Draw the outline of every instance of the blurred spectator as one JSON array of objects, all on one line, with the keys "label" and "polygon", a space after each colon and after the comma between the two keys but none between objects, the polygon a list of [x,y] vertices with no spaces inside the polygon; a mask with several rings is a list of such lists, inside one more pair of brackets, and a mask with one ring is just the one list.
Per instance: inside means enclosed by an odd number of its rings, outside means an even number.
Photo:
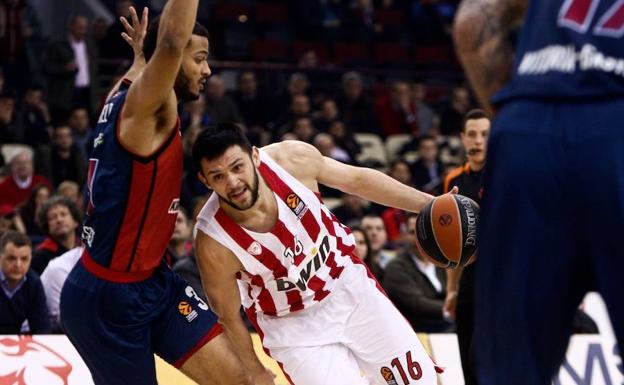
[{"label": "blurred spectator", "polygon": [[[388,241],[395,243],[405,241],[401,238],[406,232],[406,222],[407,216],[404,210],[392,207],[393,208],[387,208],[381,213],[387,233]],[[404,159],[398,159],[393,162],[390,169],[389,174],[391,177],[404,184],[409,186],[413,186],[411,179],[410,165]]]},{"label": "blurred spectator", "polygon": [[38,60],[36,43],[41,37],[41,24],[35,10],[27,0],[0,0],[0,66],[6,71],[7,87],[22,89],[26,81],[36,76],[38,72]]},{"label": "blurred spectator", "polygon": [[[133,60],[133,53],[132,49],[124,40],[120,38],[122,32],[126,31],[121,22],[120,17],[125,17],[131,21],[129,9],[134,3],[130,0],[117,0],[115,4],[115,14],[116,12],[115,22],[109,26],[103,39],[100,40],[98,47],[102,57],[109,59],[115,59],[131,61]],[[141,15],[141,10],[137,8],[137,13]]]},{"label": "blurred spectator", "polygon": [[26,201],[35,187],[41,184],[43,184],[51,188],[50,182],[44,177],[34,173],[32,151],[26,149],[20,150],[13,154],[9,161],[10,167],[10,175],[0,182],[0,204],[7,204],[16,207]]},{"label": "blurred spectator", "polygon": [[32,247],[31,242],[27,235],[13,231],[8,231],[0,239],[0,334],[20,334],[25,320],[28,324],[28,332],[32,334],[44,334],[50,332],[49,317],[44,290],[38,275],[29,270],[32,257]]},{"label": "blurred spectator", "polygon": [[368,264],[374,276],[380,281],[382,281],[385,267],[392,258],[382,252],[387,242],[387,234],[383,219],[378,214],[367,214],[362,218],[361,225],[364,229],[370,241],[370,248],[371,260]]},{"label": "blurred spectator", "polygon": [[321,106],[320,110],[315,115],[314,124],[317,129],[321,132],[327,132],[332,124],[339,119],[339,114],[337,106],[335,100],[327,98],[321,102]]},{"label": "blurred spectator", "polygon": [[198,99],[184,104],[182,107],[182,111],[180,115],[181,123],[181,129],[183,133],[187,133],[190,130],[203,127],[210,124],[211,117],[206,113],[206,97],[204,94],[200,94]]},{"label": "blurred spectator", "polygon": [[293,123],[292,132],[297,138],[297,140],[312,144],[313,141],[316,135],[316,130],[312,123],[311,119],[306,116],[302,116],[296,118]]},{"label": "blurred spectator", "polygon": [[345,125],[342,121],[334,121],[329,127],[327,133],[333,137],[336,144],[347,152],[352,160],[355,160],[361,149],[360,146],[355,139],[353,133],[348,130]]},{"label": "blurred spectator", "polygon": [[444,167],[439,158],[439,151],[435,137],[429,136],[423,136],[419,138],[418,153],[418,160],[412,166],[412,177],[415,187],[420,190],[435,195],[440,195],[442,187],[442,178]]},{"label": "blurred spectator", "polygon": [[355,240],[355,254],[363,261],[364,261],[369,268],[370,269],[376,268],[376,264],[372,266],[368,264],[372,261],[371,255],[370,241],[366,232],[364,229],[358,226],[354,226],[351,230]]},{"label": "blurred spectator", "polygon": [[[47,77],[47,99],[54,124],[65,121],[68,117],[71,106],[75,105],[87,108],[90,113],[95,113],[97,101],[98,76],[97,72],[98,62],[98,55],[94,44],[87,38],[88,26],[88,19],[84,16],[78,15],[72,17],[69,23],[67,36],[61,37],[49,43],[44,54],[44,72]],[[117,39],[126,44],[118,35]]]},{"label": "blurred spectator", "polygon": [[80,187],[75,181],[66,180],[59,184],[56,194],[66,198],[73,202],[79,210],[83,207],[82,200],[82,196],[80,193]]},{"label": "blurred spectator", "polygon": [[297,29],[299,37],[304,40],[313,40],[322,39],[330,41],[340,36],[340,29],[344,12],[343,2],[339,0],[298,0],[295,2],[296,8],[296,19],[295,28]]},{"label": "blurred spectator", "polygon": [[33,257],[32,268],[39,276],[44,270],[50,261],[68,251],[68,250],[80,245],[80,240],[76,233],[81,222],[80,214],[78,209],[73,202],[64,197],[56,196],[45,202],[41,210],[38,220],[47,237],[36,249]]},{"label": "blurred spectator", "polygon": [[[300,72],[294,72],[289,78],[287,85],[286,90],[279,95],[273,103],[275,110],[273,116],[279,116],[280,112],[290,108],[291,110],[296,97],[300,95],[307,96],[309,85],[309,81],[306,75]],[[308,110],[306,114],[310,112],[309,99],[308,100]]]},{"label": "blurred spectator", "polygon": [[307,50],[302,53],[297,62],[297,67],[302,70],[313,70],[319,68],[319,59],[317,53],[313,50]]},{"label": "blurred spectator", "polygon": [[271,109],[269,97],[263,94],[259,89],[256,75],[251,71],[244,71],[239,74],[236,92],[233,94],[233,98],[241,113],[244,121],[247,127],[247,134],[253,145],[264,145],[265,140],[264,136],[270,119],[270,111]]},{"label": "blurred spectator", "polygon": [[22,143],[25,139],[21,125],[16,113],[16,103],[15,96],[11,93],[7,92],[0,94],[0,143]]},{"label": "blurred spectator", "polygon": [[21,125],[24,135],[22,142],[34,147],[40,144],[48,144],[50,141],[49,125],[51,120],[49,110],[47,105],[43,100],[43,89],[38,86],[30,86],[26,91],[23,99],[23,103],[20,112],[20,119]]},{"label": "blurred spectator", "polygon": [[375,22],[375,11],[372,0],[353,0],[350,5],[346,22],[345,31],[348,33],[346,37],[350,40],[355,40],[363,42],[369,42],[375,35],[375,33],[380,31],[381,26]]},{"label": "blurred spectator", "polygon": [[432,108],[425,102],[427,91],[426,85],[421,82],[416,82],[411,85],[411,99],[416,112],[416,116],[419,135],[434,135],[435,123],[436,115]]},{"label": "blurred spectator", "polygon": [[209,117],[210,123],[219,123],[223,122],[238,123],[243,123],[243,119],[238,108],[230,97],[226,93],[225,85],[223,79],[218,75],[213,75],[207,80],[206,99],[206,112]]},{"label": "blurred spectator", "polygon": [[63,329],[60,320],[60,312],[59,308],[61,292],[65,281],[71,271],[82,255],[84,247],[75,247],[51,261],[45,269],[41,277],[41,281],[45,292],[50,319],[51,333],[63,333]]},{"label": "blurred spectator", "polygon": [[187,258],[192,252],[193,242],[191,224],[185,210],[181,207],[178,212],[173,233],[168,245],[167,251],[171,259],[169,264],[173,267],[177,262]]},{"label": "blurred spectator", "polygon": [[76,147],[86,160],[91,152],[94,137],[94,131],[90,124],[90,119],[88,110],[83,107],[75,107],[71,110],[67,124],[68,124],[72,132],[73,141]]},{"label": "blurred spectator", "polygon": [[409,247],[398,253],[397,257],[387,264],[382,284],[389,297],[409,322],[416,332],[433,333],[439,333],[448,332],[452,325],[444,318],[443,309],[446,292],[445,288],[446,282],[445,270],[436,266],[419,254],[416,244],[416,214],[410,214],[408,218],[408,235]]},{"label": "blurred spectator", "polygon": [[9,231],[19,231],[25,233],[24,228],[20,229],[18,224],[16,220],[16,211],[13,206],[6,204],[2,204],[0,207],[0,237],[5,233]]},{"label": "blurred spectator", "polygon": [[172,269],[176,273],[190,285],[202,300],[207,301],[207,299],[203,288],[199,271],[197,265],[195,254],[191,252],[189,256],[176,262]]},{"label": "blurred spectator", "polygon": [[336,100],[343,117],[343,120],[349,130],[353,132],[365,132],[379,134],[381,133],[374,117],[372,105],[364,94],[364,87],[362,78],[360,74],[353,71],[351,71],[344,74],[342,78],[342,93],[338,96]]},{"label": "blurred spectator", "polygon": [[451,103],[443,110],[440,117],[440,133],[443,135],[459,135],[463,128],[464,115],[467,113],[470,106],[470,97],[468,89],[463,86],[457,86],[452,89]]},{"label": "blurred spectator", "polygon": [[415,134],[419,131],[416,108],[411,100],[409,87],[407,83],[402,81],[393,82],[389,98],[383,96],[376,101],[375,110],[377,116],[384,136],[408,133]]},{"label": "blurred spectator", "polygon": [[29,197],[23,204],[18,207],[18,216],[24,227],[27,234],[32,237],[42,237],[45,235],[38,223],[38,217],[44,202],[48,200],[51,194],[51,190],[49,186],[44,184],[41,184],[34,187]]},{"label": "blurred spectator", "polygon": [[52,146],[41,146],[37,152],[38,163],[43,174],[47,176],[56,188],[64,181],[68,180],[73,181],[81,185],[83,184],[86,176],[86,171],[87,161],[74,143],[71,128],[65,124],[55,127],[52,138]]},{"label": "blurred spectator", "polygon": [[[294,129],[295,121],[300,118],[309,118],[310,112],[310,102],[308,96],[304,94],[300,94],[294,96],[291,103],[290,108],[279,120],[278,130],[273,135],[279,137],[285,133]],[[310,120],[310,125],[312,124]]]},{"label": "blurred spectator", "polygon": [[343,224],[352,227],[359,223],[360,219],[366,214],[366,201],[362,198],[358,196],[345,193],[341,197],[342,204],[331,211]]},{"label": "blurred spectator", "polygon": [[352,161],[350,157],[346,151],[336,145],[331,135],[324,133],[319,133],[314,139],[314,144],[316,148],[320,151],[322,155],[344,163],[351,163]]}]

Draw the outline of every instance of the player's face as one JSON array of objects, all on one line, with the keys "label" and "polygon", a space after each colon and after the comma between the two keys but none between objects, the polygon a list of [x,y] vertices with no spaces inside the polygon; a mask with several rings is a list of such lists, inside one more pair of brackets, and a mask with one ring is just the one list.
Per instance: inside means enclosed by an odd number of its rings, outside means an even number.
[{"label": "player's face", "polygon": [[478,164],[483,164],[486,159],[487,142],[490,131],[490,121],[486,118],[482,118],[480,119],[471,119],[466,122],[465,129],[461,135],[461,139],[467,154],[470,162]]},{"label": "player's face", "polygon": [[207,38],[196,35],[192,35],[191,39],[188,45],[185,49],[181,67],[175,83],[175,91],[177,96],[180,101],[188,101],[197,100],[204,90],[207,78],[212,74],[208,64],[208,48],[209,44]]},{"label": "player's face", "polygon": [[214,160],[208,160],[204,159],[201,161],[202,169],[202,174],[200,174],[200,179],[219,196],[222,201],[234,208],[241,211],[249,209],[255,204],[258,199],[259,179],[256,166],[257,167],[259,163],[257,149],[254,149],[251,156],[238,145],[228,148],[222,156]]},{"label": "player's face", "polygon": [[0,257],[0,267],[7,280],[17,283],[19,281],[26,275],[31,263],[31,246],[23,246],[19,247],[10,242],[9,242],[1,252]]}]

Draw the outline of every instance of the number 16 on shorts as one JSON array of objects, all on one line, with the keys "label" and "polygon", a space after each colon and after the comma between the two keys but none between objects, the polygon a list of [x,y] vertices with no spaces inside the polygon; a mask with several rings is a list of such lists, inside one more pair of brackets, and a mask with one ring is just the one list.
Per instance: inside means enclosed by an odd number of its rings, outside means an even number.
[{"label": "number 16 on shorts", "polygon": [[[387,383],[389,385],[406,385],[413,384],[422,377],[422,370],[420,364],[417,362],[412,360],[412,354],[409,350],[404,356],[396,357],[390,362],[390,366],[383,366],[380,370],[381,375]],[[400,377],[400,381],[396,379]]]}]

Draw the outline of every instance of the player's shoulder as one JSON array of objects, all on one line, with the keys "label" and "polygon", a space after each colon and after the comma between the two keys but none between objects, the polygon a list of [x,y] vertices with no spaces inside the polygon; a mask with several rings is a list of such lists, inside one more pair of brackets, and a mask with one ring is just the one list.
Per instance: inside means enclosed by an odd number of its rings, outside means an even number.
[{"label": "player's shoulder", "polygon": [[274,160],[278,163],[280,163],[293,160],[294,156],[301,157],[310,156],[317,152],[316,148],[309,144],[301,141],[293,140],[288,140],[276,143],[275,143],[262,147],[262,150]]}]

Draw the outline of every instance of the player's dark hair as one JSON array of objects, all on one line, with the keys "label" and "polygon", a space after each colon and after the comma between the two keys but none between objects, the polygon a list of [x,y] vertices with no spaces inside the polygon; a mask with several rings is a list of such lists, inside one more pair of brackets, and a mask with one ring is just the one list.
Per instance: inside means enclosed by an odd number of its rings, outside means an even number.
[{"label": "player's dark hair", "polygon": [[465,114],[463,123],[462,128],[462,133],[465,129],[466,123],[469,120],[476,120],[485,118],[486,119],[490,120],[490,116],[487,113],[487,112],[481,109],[472,109]]},{"label": "player's dark hair", "polygon": [[224,154],[230,147],[238,145],[250,155],[252,151],[252,146],[248,139],[239,126],[232,123],[219,123],[210,125],[200,132],[192,148],[192,154],[193,162],[199,171],[201,168],[201,159],[213,160]]},{"label": "player's dark hair", "polygon": [[[149,23],[144,40],[143,49],[144,56],[147,62],[153,55],[156,49],[158,37],[159,29],[160,16],[158,16]],[[204,26],[197,22],[196,21],[191,35],[197,35],[202,37],[209,38],[209,34],[208,30]]]}]

